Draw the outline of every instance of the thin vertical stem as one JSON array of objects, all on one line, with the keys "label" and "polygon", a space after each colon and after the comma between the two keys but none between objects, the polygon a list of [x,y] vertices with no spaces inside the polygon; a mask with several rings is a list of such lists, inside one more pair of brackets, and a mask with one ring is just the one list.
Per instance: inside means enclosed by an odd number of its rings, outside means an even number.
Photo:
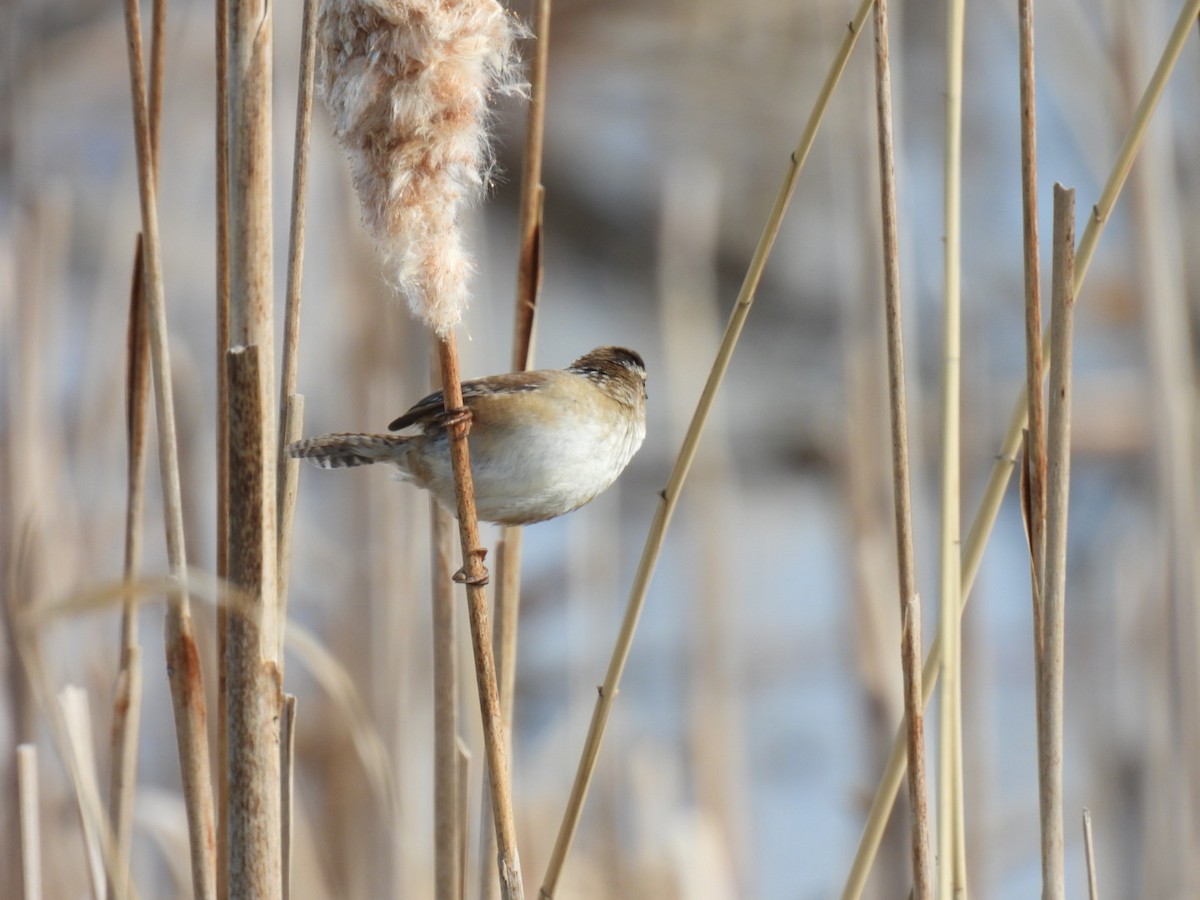
[{"label": "thin vertical stem", "polygon": [[[1022,203],[1027,375],[1026,388],[1029,410],[1029,424],[1026,445],[1029,457],[1030,533],[1032,564],[1035,646],[1040,647],[1041,613],[1040,604],[1044,551],[1046,452],[1043,395],[1043,375],[1037,187],[1037,158],[1033,0],[1018,0]],[[1040,659],[1035,654],[1035,664],[1040,666]]]},{"label": "thin vertical stem", "polygon": [[[216,351],[215,358],[217,374],[216,437],[216,573],[219,578],[227,578],[229,472],[228,461],[229,429],[227,353],[230,347],[230,296],[229,223],[228,26],[229,0],[215,0],[216,140],[215,152],[216,160]],[[227,682],[224,662],[227,646],[228,608],[222,603],[216,611],[218,676],[217,697],[216,753],[219,760],[227,759]],[[228,775],[226,766],[220,765],[217,772],[217,893],[222,900],[228,896]]]},{"label": "thin vertical stem", "polygon": [[315,23],[318,0],[304,0],[293,162],[291,203],[285,301],[285,315],[279,408],[279,440],[277,464],[277,565],[280,642],[282,643],[286,619],[293,517],[299,477],[299,460],[290,458],[283,450],[289,443],[300,438],[302,430],[303,398],[296,394],[304,249],[309,150],[315,75]]},{"label": "thin vertical stem", "polygon": [[[131,582],[137,578],[141,566],[145,480],[145,450],[146,410],[150,392],[149,351],[143,272],[143,243],[140,235],[136,243],[131,289],[127,345],[126,411],[127,463],[127,491],[125,525],[124,577]],[[141,650],[137,637],[137,604],[133,597],[123,603],[120,638],[120,662],[114,690],[109,794],[111,820],[119,869],[127,872],[132,831],[133,805],[136,783],[142,687]],[[111,893],[123,897],[128,885],[110,882]]]},{"label": "thin vertical stem", "polygon": [[1047,508],[1042,681],[1040,687],[1043,725],[1038,741],[1043,889],[1043,900],[1062,900],[1065,896],[1063,812],[1063,707],[1065,594],[1070,453],[1071,355],[1074,306],[1074,191],[1055,184],[1051,316],[1051,353],[1047,453]]},{"label": "thin vertical stem", "polygon": [[[460,827],[459,795],[464,786],[460,784],[458,766],[458,730],[457,641],[454,610],[453,569],[453,527],[450,514],[435,501],[431,499],[432,603],[434,726],[434,833],[435,897],[439,900],[459,900],[462,889],[461,861],[459,857]],[[490,855],[486,861],[491,866]]]},{"label": "thin vertical stem", "polygon": [[[1039,734],[1044,729],[1041,685],[1043,677],[1043,616],[1047,465],[1043,391],[1043,369],[1037,191],[1036,108],[1033,0],[1018,0],[1019,68],[1024,285],[1025,291],[1026,385],[1029,424],[1025,441],[1028,510],[1027,515],[1031,562],[1031,584],[1035,697],[1037,730]],[[1039,764],[1039,795],[1045,790],[1043,769]]]},{"label": "thin vertical stem", "polygon": [[[141,649],[137,639],[137,603],[130,597],[122,606],[119,668],[114,688],[109,797],[119,883],[110,882],[110,893],[120,897],[126,894],[137,771],[142,695]],[[143,237],[136,238],[127,339],[126,418],[127,464],[124,577],[131,582],[138,577],[141,565],[145,479],[145,448],[146,410],[150,393],[149,338],[146,316]],[[152,7],[149,98],[150,148],[154,181],[157,185],[161,137],[165,58],[166,0],[154,0]]]},{"label": "thin vertical stem", "polygon": [[965,887],[962,835],[961,752],[960,504],[961,287],[960,257],[961,250],[962,88],[964,17],[964,0],[947,0],[944,190],[944,291],[943,304],[940,567],[941,624],[945,647],[939,722],[940,765],[939,778],[939,897],[950,898]]},{"label": "thin vertical stem", "polygon": [[280,728],[281,778],[281,838],[282,900],[289,900],[292,894],[291,887],[295,813],[295,747],[297,700],[294,695],[285,693]]},{"label": "thin vertical stem", "polygon": [[165,639],[190,840],[194,895],[205,900],[215,897],[214,825],[207,741],[205,696],[187,594],[187,569],[169,351],[146,82],[143,64],[140,15],[137,0],[126,0],[124,4],[144,249],[144,269],[158,430],[159,461],[165,512],[167,553],[171,574],[179,590],[170,596],[165,623]]},{"label": "thin vertical stem", "polygon": [[551,0],[537,0],[535,23],[535,51],[530,73],[530,97],[520,203],[518,277],[514,326],[513,367],[516,372],[529,369],[532,357],[534,324],[542,273],[541,259],[543,192],[541,181],[544,139],[544,120],[547,84]]},{"label": "thin vertical stem", "polygon": [[451,461],[454,473],[463,567],[459,576],[466,587],[472,641],[497,842],[497,860],[502,896],[506,900],[522,900],[524,895],[512,808],[511,783],[500,708],[485,588],[488,577],[483,561],[486,552],[480,545],[467,438],[470,426],[469,412],[463,405],[456,341],[453,333],[438,340],[438,349],[446,414],[458,417],[449,427]]},{"label": "thin vertical stem", "polygon": [[923,707],[921,700],[921,616],[916,584],[912,523],[898,239],[896,187],[894,159],[887,0],[875,0],[875,77],[880,171],[885,313],[892,437],[892,455],[902,644],[901,651],[909,765],[909,791],[914,898],[922,900],[932,899],[932,862],[930,854],[925,766]]},{"label": "thin vertical stem", "polygon": [[228,692],[229,888],[230,897],[276,898],[282,893],[280,716],[283,701],[279,671],[270,652],[276,637],[268,609],[275,603],[274,584],[268,580],[274,566],[273,509],[263,498],[274,499],[264,483],[275,473],[267,458],[275,443],[266,441],[262,422],[267,415],[257,345],[233,348],[228,355],[230,403],[230,491],[229,581],[246,593],[227,623],[226,663]]},{"label": "thin vertical stem", "polygon": [[22,900],[42,900],[42,880],[38,772],[38,758],[36,745],[26,743],[18,746],[16,755],[19,817]]},{"label": "thin vertical stem", "polygon": [[1087,872],[1088,892],[1089,900],[1099,900],[1098,885],[1096,873],[1091,814],[1089,810],[1085,807],[1082,812],[1082,821]]}]

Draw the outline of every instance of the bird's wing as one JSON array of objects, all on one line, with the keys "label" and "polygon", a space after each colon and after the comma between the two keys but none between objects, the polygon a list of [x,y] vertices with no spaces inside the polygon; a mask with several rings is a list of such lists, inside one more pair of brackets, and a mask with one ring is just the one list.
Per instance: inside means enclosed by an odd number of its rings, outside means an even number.
[{"label": "bird's wing", "polygon": [[[481,378],[462,383],[464,403],[468,408],[474,410],[479,401],[503,393],[528,391],[540,388],[547,380],[547,372],[534,371]],[[443,391],[437,391],[422,399],[388,426],[390,431],[398,431],[411,427],[418,427],[427,432],[440,428],[440,416],[445,412]]]}]

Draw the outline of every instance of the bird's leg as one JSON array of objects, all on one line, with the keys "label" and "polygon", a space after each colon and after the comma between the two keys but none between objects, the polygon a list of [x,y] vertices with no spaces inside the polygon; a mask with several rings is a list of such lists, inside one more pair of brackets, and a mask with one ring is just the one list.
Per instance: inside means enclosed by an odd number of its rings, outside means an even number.
[{"label": "bird's leg", "polygon": [[480,565],[481,573],[478,577],[473,579],[467,574],[469,567],[465,565],[456,572],[452,577],[454,582],[480,586],[487,585],[491,579],[488,571],[482,564],[488,552],[486,548],[479,547],[472,551],[473,556],[477,557]]},{"label": "bird's leg", "polygon": [[462,406],[437,413],[434,420],[438,426],[448,431],[455,429],[461,429],[463,434],[469,432],[472,419],[472,413],[468,407]]}]

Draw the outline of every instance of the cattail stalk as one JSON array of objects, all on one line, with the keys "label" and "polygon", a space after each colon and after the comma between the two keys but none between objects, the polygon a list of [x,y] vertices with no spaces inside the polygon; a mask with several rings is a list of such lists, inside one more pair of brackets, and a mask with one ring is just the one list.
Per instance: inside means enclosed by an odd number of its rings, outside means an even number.
[{"label": "cattail stalk", "polygon": [[206,724],[206,703],[187,593],[187,573],[170,360],[146,81],[143,63],[140,16],[137,0],[127,0],[124,4],[144,249],[144,272],[158,431],[159,463],[164,499],[168,563],[177,591],[170,596],[165,622],[165,641],[189,831],[194,896],[203,900],[215,899],[215,839]]},{"label": "cattail stalk", "polygon": [[1026,389],[1029,422],[1026,446],[1029,459],[1029,532],[1032,566],[1035,643],[1035,666],[1040,666],[1041,626],[1041,586],[1044,552],[1046,457],[1043,388],[1042,334],[1038,234],[1036,115],[1033,0],[1018,0],[1021,160],[1027,380]]},{"label": "cattail stalk", "polygon": [[[136,785],[142,697],[141,648],[138,641],[137,605],[131,597],[122,607],[119,665],[114,687],[109,792],[110,818],[114,836],[117,873],[110,873],[109,893],[123,897],[128,891],[128,872],[132,834],[133,806]],[[149,335],[146,319],[143,240],[141,235],[136,238],[127,331],[126,391],[125,396],[127,460],[124,577],[131,582],[137,578],[141,567],[145,481],[145,451],[146,411],[150,394]],[[165,64],[166,0],[155,0],[152,9],[149,102],[152,161],[156,183],[161,142],[162,99]]]},{"label": "cattail stalk", "polygon": [[282,885],[282,900],[289,900],[292,895],[292,867],[295,815],[297,807],[295,800],[295,752],[297,697],[285,693],[280,726],[281,778],[281,812],[280,816]]},{"label": "cattail stalk", "polygon": [[944,636],[943,675],[939,709],[939,782],[938,795],[939,897],[950,898],[965,887],[963,834],[961,676],[960,575],[961,457],[961,185],[962,163],[962,82],[965,2],[952,0],[947,4],[944,189],[944,249],[942,381],[940,565],[940,625]]},{"label": "cattail stalk", "polygon": [[467,598],[497,841],[501,889],[505,900],[523,897],[506,749],[484,587],[488,579],[482,560],[466,436],[471,420],[463,405],[454,328],[465,309],[471,265],[462,245],[459,221],[460,209],[482,191],[488,175],[487,102],[493,91],[510,89],[513,29],[505,10],[494,0],[462,0],[452,3],[429,0],[326,0],[318,24],[322,93],[333,119],[335,134],[347,154],[364,221],[382,258],[385,277],[406,296],[411,311],[435,332],[449,429]]},{"label": "cattail stalk", "polygon": [[[1150,80],[1139,101],[1131,123],[1100,197],[1092,211],[1076,249],[1074,292],[1078,296],[1098,243],[1122,189],[1151,118],[1200,11],[1200,0],[1189,0],[1178,17]],[[995,523],[1008,482],[1013,470],[1027,421],[1027,399],[1024,385],[1013,407],[1005,435],[962,550],[960,609],[968,602],[988,538]],[[850,899],[861,895],[906,767],[905,733],[903,729],[897,734],[884,773],[876,790],[842,896]],[[939,626],[923,668],[923,694],[926,706],[934,689],[945,651],[942,630]],[[1043,331],[1042,342],[1044,363],[1050,351],[1049,331]]]},{"label": "cattail stalk", "polygon": [[1043,612],[1043,657],[1040,705],[1044,727],[1038,734],[1043,900],[1062,900],[1065,896],[1063,799],[1062,794],[1063,762],[1064,624],[1070,458],[1071,355],[1074,308],[1074,191],[1056,184],[1054,198],[1053,268],[1052,277],[1050,395],[1047,440],[1047,522]]},{"label": "cattail stalk", "polygon": [[248,598],[227,621],[225,646],[228,790],[228,889],[231,897],[280,897],[283,891],[280,732],[283,702],[280,639],[282,624],[277,577],[278,557],[276,467],[277,436],[272,403],[274,345],[271,199],[272,15],[268,0],[231,5],[228,25],[229,213],[230,300],[228,370],[228,577]]},{"label": "cattail stalk", "polygon": [[[216,142],[215,150],[216,188],[216,273],[216,439],[216,575],[223,579],[228,577],[229,420],[227,355],[230,347],[230,307],[231,301],[229,197],[230,190],[229,161],[228,82],[228,25],[230,0],[215,0]],[[218,760],[226,760],[228,753],[227,676],[225,664],[229,610],[226,604],[220,604],[216,612],[218,676],[217,697],[216,752]],[[217,891],[220,898],[228,897],[228,773],[226,765],[218,765],[216,778],[217,833]]]},{"label": "cattail stalk", "polygon": [[1082,819],[1089,900],[1099,900],[1098,884],[1096,872],[1091,812],[1085,807],[1082,812]]},{"label": "cattail stalk", "polygon": [[309,151],[315,78],[316,33],[315,24],[318,0],[304,0],[293,162],[291,205],[286,283],[284,337],[281,368],[277,473],[277,568],[279,617],[282,643],[286,617],[293,523],[298,486],[300,461],[287,456],[283,448],[302,437],[304,398],[296,393],[299,343]]},{"label": "cattail stalk", "polygon": [[466,585],[469,618],[492,802],[492,812],[497,842],[497,857],[501,894],[504,900],[520,900],[524,897],[512,804],[510,771],[500,707],[485,588],[488,578],[483,562],[486,552],[480,545],[467,438],[470,425],[469,413],[463,406],[456,342],[452,335],[439,341],[438,350],[446,413],[457,418],[449,427],[451,461],[455,478],[456,502],[463,566],[458,578]]},{"label": "cattail stalk", "polygon": [[38,769],[38,758],[36,744],[24,743],[17,747],[16,754],[19,823],[22,900],[42,900],[42,880]]},{"label": "cattail stalk", "polygon": [[[118,863],[127,870],[132,831],[134,793],[136,784],[142,689],[141,649],[137,635],[137,604],[132,596],[123,604],[120,637],[120,661],[114,688],[109,792],[110,812]],[[145,417],[150,388],[148,364],[149,350],[142,277],[143,263],[142,242],[140,236],[136,243],[128,328],[126,396],[127,472],[124,577],[131,582],[137,578],[141,563],[143,503],[145,484]],[[110,892],[117,896],[125,895],[127,884],[110,881]]]},{"label": "cattail stalk", "polygon": [[885,314],[892,438],[892,456],[901,628],[901,654],[905,718],[909,760],[909,793],[914,900],[931,900],[933,889],[926,786],[923,706],[921,700],[921,629],[920,600],[917,594],[912,523],[900,281],[896,193],[893,137],[887,0],[875,0],[875,79],[880,171]]},{"label": "cattail stalk", "polygon": [[[460,784],[458,768],[458,725],[459,711],[457,657],[457,641],[454,610],[453,569],[453,525],[450,514],[435,501],[431,499],[432,601],[434,725],[434,843],[435,897],[439,900],[460,900],[462,889],[462,875],[459,856],[460,830],[460,792],[465,794],[465,785]],[[492,847],[496,846],[494,833],[484,828],[485,833],[492,834]],[[488,855],[485,862],[490,869],[492,856]]]}]

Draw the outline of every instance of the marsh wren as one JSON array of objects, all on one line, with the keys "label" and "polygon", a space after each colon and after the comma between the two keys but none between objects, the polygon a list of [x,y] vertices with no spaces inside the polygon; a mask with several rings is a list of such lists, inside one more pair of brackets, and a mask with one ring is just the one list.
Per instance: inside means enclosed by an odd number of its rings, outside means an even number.
[{"label": "marsh wren", "polygon": [[[479,519],[503,525],[524,525],[546,520],[578,509],[610,486],[625,468],[645,439],[646,372],[641,356],[632,350],[611,346],[594,349],[564,369],[508,373],[462,383],[464,404],[472,416],[468,442]],[[449,510],[455,509],[455,486],[451,468],[448,430],[455,414],[446,412],[441,391],[428,395],[389,425],[389,430],[410,434],[330,434],[293,443],[287,449],[289,456],[307,458],[321,468],[339,468],[384,462],[396,465],[401,478],[429,491]]]}]

